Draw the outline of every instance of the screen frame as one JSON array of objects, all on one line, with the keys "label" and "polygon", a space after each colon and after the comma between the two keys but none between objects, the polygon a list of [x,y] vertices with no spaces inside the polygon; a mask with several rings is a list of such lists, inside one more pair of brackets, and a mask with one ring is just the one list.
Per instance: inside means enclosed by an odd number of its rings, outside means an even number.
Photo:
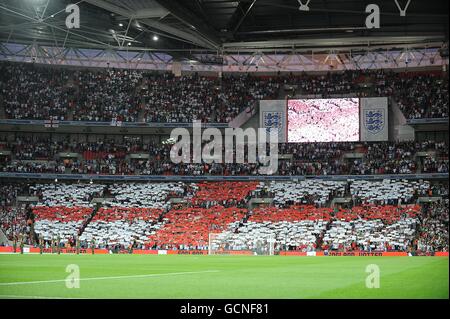
[{"label": "screen frame", "polygon": [[[324,97],[316,98],[300,98],[302,97],[291,98],[285,97],[286,103],[285,108],[286,120],[286,139],[287,143],[338,143],[361,142],[361,118],[362,116],[361,111],[362,113],[361,104],[361,97],[353,96],[350,96],[346,97],[342,97],[322,98]],[[290,142],[289,139],[289,101],[294,100],[309,100],[332,99],[344,99],[347,98],[358,99],[358,141],[338,141],[316,142]]]}]

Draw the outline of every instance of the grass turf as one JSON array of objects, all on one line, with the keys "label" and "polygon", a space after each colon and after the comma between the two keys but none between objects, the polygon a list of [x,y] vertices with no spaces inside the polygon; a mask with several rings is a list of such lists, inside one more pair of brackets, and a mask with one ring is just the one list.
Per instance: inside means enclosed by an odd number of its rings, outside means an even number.
[{"label": "grass turf", "polygon": [[[449,261],[447,257],[293,257],[271,256],[206,256],[184,255],[5,255],[0,255],[0,298],[211,298],[449,298]],[[367,289],[365,285],[367,275],[365,271],[368,264],[377,264],[380,270],[380,288]],[[80,270],[80,288],[67,289],[64,281],[68,274],[65,267],[70,264],[77,264]],[[10,284],[15,282],[23,282],[23,284]]]}]

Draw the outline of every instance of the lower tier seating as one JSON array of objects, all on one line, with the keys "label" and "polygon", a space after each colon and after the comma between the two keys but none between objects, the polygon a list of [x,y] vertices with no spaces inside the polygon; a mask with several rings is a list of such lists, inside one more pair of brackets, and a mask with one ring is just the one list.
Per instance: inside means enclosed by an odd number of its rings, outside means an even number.
[{"label": "lower tier seating", "polygon": [[88,224],[80,238],[81,241],[87,244],[92,243],[92,239],[100,247],[111,247],[117,245],[124,247],[128,247],[133,244],[136,247],[142,247],[147,242],[147,238],[162,226],[162,222],[158,222],[162,209],[148,208],[135,208],[114,207],[110,208],[101,208],[96,214],[90,223]]},{"label": "lower tier seating", "polygon": [[222,206],[213,206],[209,208],[195,208],[173,209],[166,214],[163,220],[164,226],[156,234],[149,236],[149,246],[154,247],[175,248],[182,249],[195,247],[201,249],[207,248],[208,243],[209,233],[214,232],[219,232],[225,229],[230,223],[242,220],[247,213],[247,209],[232,207],[227,208]]}]

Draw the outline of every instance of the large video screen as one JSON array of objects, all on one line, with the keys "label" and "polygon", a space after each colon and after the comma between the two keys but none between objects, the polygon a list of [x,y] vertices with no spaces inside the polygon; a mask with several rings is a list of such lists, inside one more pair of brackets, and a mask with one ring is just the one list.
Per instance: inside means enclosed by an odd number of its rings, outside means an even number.
[{"label": "large video screen", "polygon": [[359,98],[336,98],[334,99],[301,99],[288,101],[288,142],[328,142],[359,141]]}]

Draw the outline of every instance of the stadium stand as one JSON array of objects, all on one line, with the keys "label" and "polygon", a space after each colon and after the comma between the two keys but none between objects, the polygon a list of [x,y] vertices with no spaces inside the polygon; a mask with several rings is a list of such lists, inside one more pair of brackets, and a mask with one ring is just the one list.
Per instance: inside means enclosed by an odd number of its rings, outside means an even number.
[{"label": "stadium stand", "polygon": [[206,122],[228,122],[243,110],[252,105],[257,100],[278,98],[281,84],[299,85],[299,94],[326,97],[342,94],[358,96],[392,96],[397,102],[406,118],[448,118],[448,79],[443,73],[370,71],[347,71],[340,73],[329,73],[321,76],[304,74],[300,76],[284,76],[269,78],[246,76],[225,76],[221,79],[204,77],[197,74],[176,77],[168,73],[157,74],[134,70],[102,70],[98,71],[61,69],[56,67],[49,69],[29,64],[0,62],[3,101],[4,99],[7,118],[23,119],[27,118],[48,120],[51,116],[63,120],[109,121],[190,122],[195,118]]},{"label": "stadium stand", "polygon": [[[175,298],[176,307],[146,307],[146,313],[162,310],[167,317],[231,314],[262,315],[294,310],[297,316],[306,308],[281,302],[277,308],[268,303],[229,303],[222,307],[183,301],[189,299],[337,299],[448,299],[449,211],[449,104],[448,1],[236,0],[8,0],[0,3],[0,299],[153,299]],[[318,313],[357,312],[342,301],[330,307],[310,308]],[[433,309],[419,304],[395,307],[400,312]],[[48,306],[19,308],[15,312],[54,310]],[[364,310],[388,313],[383,305]],[[100,307],[102,314],[108,309],[117,313],[120,306]],[[72,307],[72,312],[87,313],[82,307]]]},{"label": "stadium stand", "polygon": [[161,227],[162,223],[158,221],[163,209],[153,208],[136,208],[120,207],[104,208],[102,207],[95,215],[91,222],[89,223],[80,237],[81,245],[86,248],[94,239],[98,243],[96,247],[103,248],[119,247],[125,249],[131,246],[138,248],[143,248],[145,243],[148,241],[148,237]]},{"label": "stadium stand", "polygon": [[428,188],[429,184],[423,184],[413,181],[399,181],[385,180],[376,182],[363,181],[359,180],[353,182],[350,186],[350,190],[355,202],[371,203],[394,204],[410,203],[414,198],[414,194],[418,188]]},{"label": "stadium stand", "polygon": [[53,207],[51,206],[74,207],[87,207],[91,206],[90,202],[95,195],[101,197],[104,189],[104,185],[98,184],[38,184],[30,186],[30,192],[36,194],[36,193],[40,194],[40,199],[42,206]]},{"label": "stadium stand", "polygon": [[424,211],[421,229],[421,233],[417,245],[419,250],[427,252],[436,251],[448,251],[449,239],[448,235],[449,225],[449,204],[448,193],[446,198],[440,202],[434,203],[427,207],[424,207]]},{"label": "stadium stand", "polygon": [[82,229],[87,223],[93,212],[93,209],[89,207],[79,207],[75,206],[71,207],[59,206],[38,206],[33,209],[33,213],[35,214],[35,232],[38,237],[42,237],[45,241],[49,242],[58,238],[60,242],[65,243],[79,235]]},{"label": "stadium stand", "polygon": [[208,241],[209,233],[220,231],[227,227],[229,223],[242,220],[245,216],[247,212],[246,208],[225,207],[217,205],[206,208],[190,207],[188,208],[174,209],[170,211],[164,216],[163,220],[165,224],[160,230],[153,235],[149,235],[149,247],[167,249],[208,249]]},{"label": "stadium stand", "polygon": [[[99,142],[80,143],[67,140],[59,141],[23,136],[11,141],[4,141],[3,149],[11,151],[12,156],[0,162],[0,172],[61,173],[115,175],[257,175],[257,169],[261,164],[235,163],[190,164],[186,163],[174,164],[170,158],[170,144],[144,143],[132,140],[120,143],[106,140]],[[292,160],[280,160],[277,175],[342,175],[411,174],[420,172],[429,173],[448,173],[448,145],[442,142],[425,141],[423,142],[395,142],[291,143],[280,143],[279,150],[282,155],[292,155]],[[149,155],[149,159],[141,159],[131,160],[125,155],[135,152]],[[60,152],[70,152],[81,154],[81,158],[60,158],[56,155]],[[351,151],[364,155],[361,159],[350,160],[343,156]],[[415,156],[420,152],[433,152],[435,156],[429,156],[424,158]],[[37,148],[23,147],[31,143],[35,143]]]},{"label": "stadium stand", "polygon": [[[266,254],[270,241],[274,240],[274,250],[317,251],[419,251],[423,252],[448,251],[448,188],[445,184],[426,181],[354,181],[340,182],[313,180],[295,182],[245,182],[157,183],[71,184],[2,185],[2,199],[1,222],[2,228],[10,239],[14,239],[16,233],[25,233],[30,244],[36,244],[35,237],[42,237],[48,246],[57,237],[64,246],[75,247],[76,237],[80,238],[81,247],[90,247],[94,241],[96,247],[111,249],[149,249],[208,250],[210,234],[217,234],[212,243],[216,249],[237,250],[251,250]],[[26,209],[13,206],[14,196],[5,196],[16,191],[39,196],[39,202],[32,208],[33,216],[32,220]],[[250,208],[252,198],[273,198],[272,204]],[[354,200],[343,206],[333,206],[330,201],[350,195]],[[440,198],[437,202],[420,204],[418,197]],[[95,197],[105,198],[96,209],[90,202]],[[170,202],[172,198],[180,199],[175,205]]]},{"label": "stadium stand", "polygon": [[306,181],[294,182],[272,182],[268,188],[269,192],[274,193],[274,203],[280,207],[289,206],[293,204],[315,204],[319,206],[324,206],[331,198],[331,196],[340,195],[340,196],[344,195],[345,189],[345,183],[333,181],[324,181],[304,180]]},{"label": "stadium stand", "polygon": [[114,207],[124,207],[153,208],[166,209],[168,206],[167,201],[170,196],[183,196],[185,191],[184,183],[147,183],[143,184],[135,183],[130,183],[128,184],[114,184],[109,186],[108,189],[112,196],[112,200],[105,201],[105,204]]}]

